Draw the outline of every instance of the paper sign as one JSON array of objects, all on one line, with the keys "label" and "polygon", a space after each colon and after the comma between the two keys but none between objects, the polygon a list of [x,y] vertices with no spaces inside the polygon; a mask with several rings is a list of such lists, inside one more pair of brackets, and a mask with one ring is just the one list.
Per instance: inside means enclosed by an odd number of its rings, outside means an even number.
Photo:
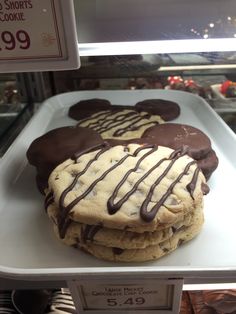
[{"label": "paper sign", "polygon": [[[39,70],[61,69],[69,67],[68,61],[73,56],[74,59],[70,66],[74,68],[78,67],[79,63],[78,50],[78,46],[76,34],[75,19],[73,7],[73,2],[70,0],[63,1],[55,0],[0,0],[0,70],[4,69],[4,63],[6,71],[8,68],[6,64],[10,65],[13,61],[12,71],[19,69],[19,63],[23,64],[22,68],[25,72],[25,67],[29,68],[29,72],[33,70],[32,65]],[[63,65],[63,61],[66,63],[67,67]],[[55,65],[55,60],[60,62]],[[44,60],[47,65],[44,65]]]},{"label": "paper sign", "polygon": [[130,314],[139,312],[142,313],[162,313],[178,313],[182,288],[183,280],[168,280],[148,279],[124,278],[123,280],[117,279],[108,281],[103,279],[97,280],[90,279],[73,281],[68,283],[74,301],[79,313],[97,314],[102,313],[127,313],[128,310]]}]

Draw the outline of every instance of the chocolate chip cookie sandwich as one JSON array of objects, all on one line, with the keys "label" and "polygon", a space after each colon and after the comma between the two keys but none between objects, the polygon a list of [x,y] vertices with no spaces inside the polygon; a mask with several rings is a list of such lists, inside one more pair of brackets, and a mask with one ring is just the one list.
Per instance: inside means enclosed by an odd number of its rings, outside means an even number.
[{"label": "chocolate chip cookie sandwich", "polygon": [[194,238],[200,231],[204,220],[203,207],[203,197],[209,190],[204,177],[196,162],[187,153],[188,148],[184,147],[175,150],[165,147],[152,144],[125,144],[112,146],[105,142],[82,150],[56,167],[52,172],[49,178],[45,206],[54,228],[57,237],[66,244],[83,250],[99,258],[111,261],[121,261],[125,262],[142,261],[157,259],[177,249],[179,245]]}]

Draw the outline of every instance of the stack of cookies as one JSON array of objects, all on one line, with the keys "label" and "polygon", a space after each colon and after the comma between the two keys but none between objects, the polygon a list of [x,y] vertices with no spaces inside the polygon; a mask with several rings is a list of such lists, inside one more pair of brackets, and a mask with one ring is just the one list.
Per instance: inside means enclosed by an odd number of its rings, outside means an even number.
[{"label": "stack of cookies", "polygon": [[197,235],[203,223],[203,197],[208,191],[204,176],[193,159],[187,155],[187,147],[176,150],[160,146],[132,144],[113,146],[105,143],[80,152],[72,159],[68,159],[53,170],[49,178],[49,185],[45,203],[48,214],[52,221],[56,234],[65,244],[79,248],[99,258],[111,261],[122,261],[126,262],[155,260],[173,251],[181,244],[191,239]]},{"label": "stack of cookies", "polygon": [[66,244],[80,249],[104,260],[131,262],[157,259],[173,251],[181,244],[190,240],[198,234],[204,221],[203,208],[203,197],[209,190],[206,182],[218,165],[218,159],[211,146],[211,142],[207,135],[198,129],[187,125],[168,122],[180,115],[180,109],[177,103],[156,99],[139,102],[132,109],[128,106],[112,106],[108,100],[91,99],[80,102],[69,109],[68,115],[79,122],[76,126],[55,129],[36,139],[30,146],[27,152],[28,161],[37,168],[36,182],[41,192],[46,195],[45,208],[52,222],[57,237]]}]

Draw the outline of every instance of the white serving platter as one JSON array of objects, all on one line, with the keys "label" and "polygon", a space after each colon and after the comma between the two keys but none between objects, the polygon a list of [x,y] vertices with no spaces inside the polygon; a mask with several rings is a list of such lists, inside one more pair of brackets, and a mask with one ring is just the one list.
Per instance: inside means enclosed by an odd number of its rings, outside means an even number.
[{"label": "white serving platter", "polygon": [[[207,282],[215,278],[236,282],[236,192],[235,188],[236,168],[235,164],[236,156],[236,135],[203,99],[190,93],[178,91],[156,90],[140,90],[136,91],[84,91],[61,94],[46,100],[0,161],[0,277],[29,280],[70,280],[76,278],[76,275],[100,275],[141,273],[150,274],[154,273],[161,277],[184,278],[188,283]],[[196,238],[180,247],[169,255],[155,261],[143,263],[114,263],[99,260],[83,252],[61,244],[54,235],[51,224],[44,210],[43,198],[35,187],[35,169],[27,163],[25,154],[30,143],[37,137],[49,130],[60,126],[75,125],[76,121],[66,116],[69,107],[80,100],[90,98],[104,98],[110,100],[114,104],[134,105],[137,101],[153,98],[161,98],[178,102],[181,108],[181,115],[172,122],[189,124],[202,130],[211,138],[212,144],[219,158],[219,166],[208,182],[211,190],[205,198],[205,223],[201,232]]]}]

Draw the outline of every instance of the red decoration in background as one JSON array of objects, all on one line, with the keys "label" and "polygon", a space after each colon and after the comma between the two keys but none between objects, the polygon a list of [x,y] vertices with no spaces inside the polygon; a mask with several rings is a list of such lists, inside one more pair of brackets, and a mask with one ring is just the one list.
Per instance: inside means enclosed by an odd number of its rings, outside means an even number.
[{"label": "red decoration in background", "polygon": [[226,81],[221,84],[220,91],[223,95],[226,95],[227,91],[230,86],[235,86],[236,88],[236,83],[229,80]]},{"label": "red decoration in background", "polygon": [[175,84],[182,83],[184,82],[182,78],[179,76],[169,76],[167,80],[168,80],[169,85],[171,86]]},{"label": "red decoration in background", "polygon": [[198,87],[198,85],[194,80],[190,79],[189,80],[185,80],[184,83],[185,87]]}]

